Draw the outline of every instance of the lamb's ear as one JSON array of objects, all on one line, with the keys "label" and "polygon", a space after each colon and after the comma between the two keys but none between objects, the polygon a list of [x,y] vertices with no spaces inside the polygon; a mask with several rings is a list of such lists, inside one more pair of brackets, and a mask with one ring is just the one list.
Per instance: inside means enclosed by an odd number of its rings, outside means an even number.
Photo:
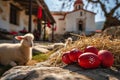
[{"label": "lamb's ear", "polygon": [[24,39],[24,36],[16,36],[15,38],[18,40],[20,40]]}]

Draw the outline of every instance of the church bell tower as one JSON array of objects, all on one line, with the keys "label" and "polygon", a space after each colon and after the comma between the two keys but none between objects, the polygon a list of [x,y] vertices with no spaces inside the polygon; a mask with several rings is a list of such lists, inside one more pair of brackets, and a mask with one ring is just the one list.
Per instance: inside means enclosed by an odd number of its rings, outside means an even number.
[{"label": "church bell tower", "polygon": [[82,0],[76,0],[74,4],[74,10],[78,10],[83,9],[83,7],[84,5]]}]

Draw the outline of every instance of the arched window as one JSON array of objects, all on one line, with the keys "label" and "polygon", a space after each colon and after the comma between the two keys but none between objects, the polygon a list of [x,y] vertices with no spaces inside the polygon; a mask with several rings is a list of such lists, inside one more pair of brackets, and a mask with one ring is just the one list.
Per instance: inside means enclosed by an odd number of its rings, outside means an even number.
[{"label": "arched window", "polygon": [[81,5],[79,5],[79,9],[81,9]]}]

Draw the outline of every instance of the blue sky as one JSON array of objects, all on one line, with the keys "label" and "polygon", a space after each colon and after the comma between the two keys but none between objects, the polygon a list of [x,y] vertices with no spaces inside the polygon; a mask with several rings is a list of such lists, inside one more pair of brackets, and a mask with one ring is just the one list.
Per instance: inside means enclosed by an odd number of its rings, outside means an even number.
[{"label": "blue sky", "polygon": [[[61,9],[62,1],[54,0],[45,0],[45,1],[48,6],[51,12],[52,11],[60,11]],[[104,16],[100,14],[96,14],[95,18],[95,22],[104,21],[105,20]],[[65,8],[64,11],[73,10],[73,6],[69,7],[71,8]],[[88,9],[90,11],[94,11],[90,8],[93,6],[89,6]],[[63,10],[63,9],[62,8],[62,10]]]}]

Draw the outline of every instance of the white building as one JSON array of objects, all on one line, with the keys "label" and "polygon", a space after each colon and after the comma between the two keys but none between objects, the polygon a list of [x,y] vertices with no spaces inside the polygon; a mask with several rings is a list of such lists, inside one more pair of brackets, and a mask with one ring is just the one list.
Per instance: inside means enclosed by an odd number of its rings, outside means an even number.
[{"label": "white building", "polygon": [[96,30],[95,21],[95,13],[90,11],[88,11],[84,9],[83,8],[84,5],[82,0],[76,0],[74,4],[74,10],[70,12],[52,12],[52,14],[54,18],[56,21],[56,23],[57,29],[55,33],[58,34],[64,34],[66,32],[72,32],[76,33],[85,32],[85,33],[89,32],[94,31]]},{"label": "white building", "polygon": [[[15,1],[10,0],[12,1],[6,1],[0,0],[0,10],[1,8],[0,17],[0,28],[4,29],[8,31],[14,31],[19,32],[17,31],[23,30],[23,28],[29,29],[28,28],[28,15],[25,14],[25,10],[20,10],[21,5],[20,7],[16,7],[17,4],[17,6],[20,4],[13,2]],[[32,18],[33,16],[32,21],[32,32],[34,28],[34,26],[33,19],[36,18],[33,14]],[[14,15],[11,15],[12,14]]]},{"label": "white building", "polygon": [[[1,33],[0,37],[1,39],[1,35],[3,38],[5,34],[10,35],[8,34],[14,32],[19,33],[24,30],[26,29],[27,32],[30,32],[34,34],[36,38],[37,40],[37,38],[43,40],[41,39],[45,40],[47,35],[47,25],[45,25],[49,22],[48,21],[53,25],[50,26],[53,26],[55,22],[55,21],[50,12],[45,2],[44,1],[44,0],[4,0],[0,0],[0,35]],[[41,17],[38,22],[37,12],[38,14],[38,8],[41,7],[42,9],[41,14],[42,12],[42,17]],[[31,10],[30,8],[29,6],[31,6]],[[30,1],[31,1],[31,5],[30,2]],[[31,20],[30,18],[31,16]]]}]

